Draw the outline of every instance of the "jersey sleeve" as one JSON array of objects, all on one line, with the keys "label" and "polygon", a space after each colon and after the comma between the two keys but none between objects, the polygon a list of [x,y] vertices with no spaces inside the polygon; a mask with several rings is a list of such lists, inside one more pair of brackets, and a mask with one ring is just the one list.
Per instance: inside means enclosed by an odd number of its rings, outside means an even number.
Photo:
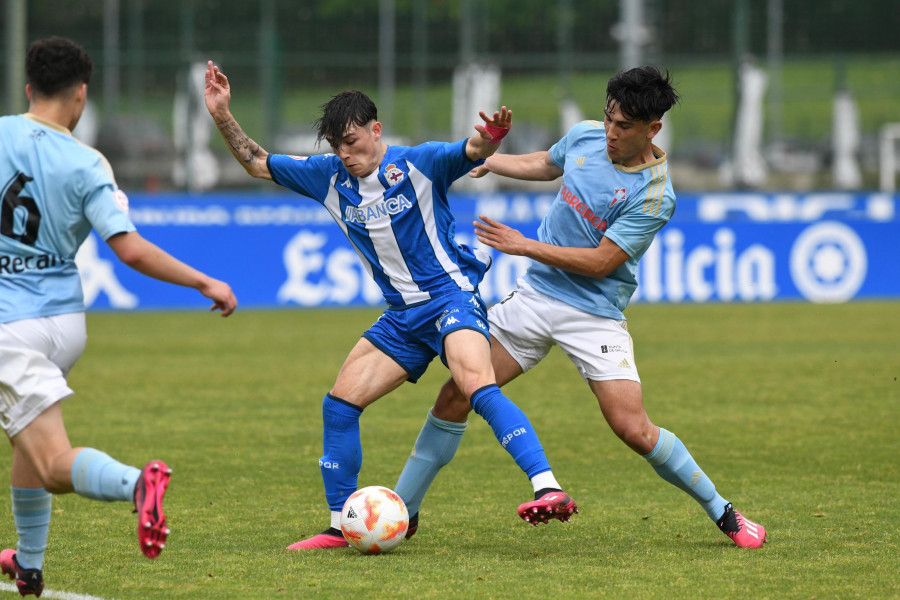
[{"label": "jersey sleeve", "polygon": [[107,162],[104,157],[99,157],[100,164],[84,173],[83,180],[84,189],[81,194],[84,198],[83,208],[84,214],[91,226],[104,241],[117,234],[136,230],[128,215],[128,198],[118,187]]},{"label": "jersey sleeve", "polygon": [[293,191],[321,202],[326,196],[331,179],[335,173],[334,156],[330,154],[316,155],[307,157],[278,154],[269,154],[266,159],[268,168],[274,182]]},{"label": "jersey sleeve", "polygon": [[483,164],[483,160],[471,161],[466,154],[467,139],[453,143],[439,142],[428,142],[412,148],[410,155],[413,164],[429,178],[433,181],[443,180],[447,187],[455,181],[466,174],[477,165]]},{"label": "jersey sleeve", "polygon": [[675,198],[673,194],[665,193],[658,203],[649,200],[633,202],[626,212],[619,216],[605,233],[605,237],[611,240],[631,257],[639,256],[648,248],[654,237],[669,220],[674,212],[675,206]]}]

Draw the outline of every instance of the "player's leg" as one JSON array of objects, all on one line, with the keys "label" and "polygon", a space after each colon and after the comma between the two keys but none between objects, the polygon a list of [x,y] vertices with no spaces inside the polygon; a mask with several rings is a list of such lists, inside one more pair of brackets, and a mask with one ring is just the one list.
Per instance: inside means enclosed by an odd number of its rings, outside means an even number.
[{"label": "player's leg", "polygon": [[[467,417],[472,408],[467,399],[451,377],[442,387],[433,407],[428,414],[410,455],[398,479],[395,490],[405,501],[410,515],[410,524],[407,534],[407,539],[417,531],[419,508],[424,497],[441,468],[451,461],[457,450],[467,425]],[[521,369],[500,344],[494,341],[491,345],[491,359],[499,387],[521,374]]]},{"label": "player's leg", "polygon": [[340,513],[346,499],[357,489],[358,475],[362,465],[362,450],[360,438],[359,419],[364,408],[398,387],[410,377],[409,373],[392,358],[364,337],[356,345],[351,351],[340,370],[332,390],[324,397],[322,407],[323,429],[323,454],[319,463],[331,516],[329,528],[318,534],[288,546],[289,550],[321,549],[348,546],[340,531]]},{"label": "player's leg", "polygon": [[7,402],[3,409],[3,425],[14,446],[14,466],[11,483],[14,488],[35,490],[39,488],[53,494],[75,492],[87,498],[135,502],[138,489],[152,491],[144,503],[152,518],[151,528],[146,528],[146,517],[139,527],[139,539],[143,553],[152,558],[158,554],[167,534],[161,503],[169,475],[152,473],[142,478],[140,470],[120,463],[101,452],[90,448],[71,448],[62,417],[61,401],[73,394],[64,378],[82,353],[87,340],[84,313],[72,313],[45,318],[24,320],[0,325],[0,383],[7,391]]},{"label": "player's leg", "polygon": [[[490,358],[492,354],[490,345],[480,332],[463,329],[452,332],[445,337],[445,356],[454,380],[468,398],[474,411],[490,425],[498,441],[537,488],[560,490],[537,434],[525,413],[502,393],[495,380]],[[553,519],[567,521],[571,515],[577,511],[577,505],[562,491],[558,493],[544,493],[533,502],[525,503],[519,507],[520,517],[535,524]],[[508,361],[514,362],[507,353]]]},{"label": "player's leg", "polygon": [[74,493],[87,498],[104,501],[121,501],[133,503],[138,514],[138,537],[142,552],[149,558],[156,558],[164,547],[169,532],[162,506],[163,498],[169,482],[170,470],[162,461],[152,461],[143,470],[121,463],[103,452],[93,448],[71,448],[63,421],[61,405],[58,401],[49,407],[13,438],[17,468],[13,472],[13,487],[20,478],[40,481],[42,488],[53,494]]},{"label": "player's leg", "polygon": [[646,459],[660,477],[684,491],[700,504],[709,516],[740,547],[760,547],[766,536],[764,527],[746,520],[740,513],[734,511],[730,503],[719,495],[713,482],[701,469],[681,440],[670,431],[653,425],[644,408],[640,383],[627,380],[610,380],[606,381],[589,381],[590,387],[597,397],[602,412],[613,431],[632,449]]}]

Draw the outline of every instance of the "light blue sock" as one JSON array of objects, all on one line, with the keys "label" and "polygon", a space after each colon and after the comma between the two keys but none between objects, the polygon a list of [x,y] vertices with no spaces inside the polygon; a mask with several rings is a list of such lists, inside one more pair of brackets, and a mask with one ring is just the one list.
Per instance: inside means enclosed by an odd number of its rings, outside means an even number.
[{"label": "light blue sock", "polygon": [[538,438],[526,415],[510,400],[504,395],[496,385],[492,384],[481,388],[472,394],[470,401],[474,411],[487,421],[501,445],[513,458],[519,467],[528,475],[529,479],[542,472],[552,470]]},{"label": "light blue sock", "polygon": [[362,408],[327,393],[323,400],[323,440],[324,454],[319,462],[329,508],[333,511],[340,511],[348,497],[357,489],[359,472],[362,465],[362,453],[359,424]]},{"label": "light blue sock", "polygon": [[660,428],[659,440],[653,450],[644,457],[653,467],[657,474],[667,481],[686,492],[702,506],[712,520],[716,521],[722,516],[727,501],[718,494],[712,481],[704,474],[679,438],[667,430]]},{"label": "light blue sock", "polygon": [[42,569],[47,542],[51,515],[52,495],[42,488],[35,489],[11,487],[12,511],[18,537],[16,556],[18,562],[23,568]]},{"label": "light blue sock", "polygon": [[141,473],[140,469],[120,463],[101,451],[91,448],[86,448],[79,453],[73,463],[71,477],[76,494],[93,499],[107,501],[133,501],[135,484]]},{"label": "light blue sock", "polygon": [[399,477],[394,491],[404,500],[411,516],[418,512],[423,498],[441,468],[450,462],[456,452],[468,424],[447,421],[436,418],[429,409],[425,423],[417,439],[412,453],[409,457]]}]

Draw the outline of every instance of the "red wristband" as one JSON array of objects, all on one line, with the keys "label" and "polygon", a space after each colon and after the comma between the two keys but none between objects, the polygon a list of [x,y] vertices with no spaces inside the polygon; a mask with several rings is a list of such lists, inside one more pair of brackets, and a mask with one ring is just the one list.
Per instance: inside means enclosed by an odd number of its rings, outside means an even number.
[{"label": "red wristband", "polygon": [[499,144],[504,137],[509,133],[510,129],[509,127],[500,127],[489,124],[486,124],[485,127],[488,132],[493,138],[485,143],[493,145]]}]

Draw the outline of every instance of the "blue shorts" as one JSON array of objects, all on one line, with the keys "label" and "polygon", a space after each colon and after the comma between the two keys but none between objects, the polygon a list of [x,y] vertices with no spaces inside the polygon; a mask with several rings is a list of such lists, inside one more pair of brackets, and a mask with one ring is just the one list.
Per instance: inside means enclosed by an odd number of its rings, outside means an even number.
[{"label": "blue shorts", "polygon": [[481,332],[489,340],[489,334],[485,303],[477,292],[460,291],[441,296],[425,303],[400,310],[386,310],[379,318],[362,336],[369,341],[401,366],[409,375],[408,381],[416,382],[424,373],[435,356],[440,356],[446,366],[446,360],[443,354],[443,337],[452,332],[463,329],[470,329]]}]

